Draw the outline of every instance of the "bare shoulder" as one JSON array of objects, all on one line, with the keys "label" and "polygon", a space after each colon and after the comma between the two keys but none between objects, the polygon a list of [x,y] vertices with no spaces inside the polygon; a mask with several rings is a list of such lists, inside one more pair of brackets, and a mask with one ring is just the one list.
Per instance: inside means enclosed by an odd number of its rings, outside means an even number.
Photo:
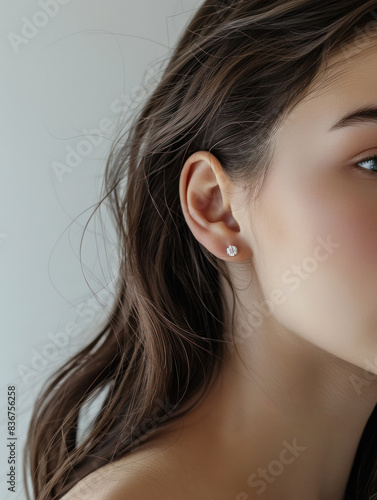
[{"label": "bare shoulder", "polygon": [[152,498],[156,500],[173,500],[190,498],[190,483],[182,468],[174,458],[174,453],[170,453],[167,449],[157,449],[153,447],[148,447],[102,467],[88,475],[74,486],[61,500],[125,500],[129,498],[133,500],[148,500]]},{"label": "bare shoulder", "polygon": [[103,479],[99,482],[97,480],[91,481],[88,476],[75,485],[67,494],[63,496],[61,500],[125,500],[129,499],[140,500],[146,500],[152,498],[156,498],[156,500],[163,500],[165,496],[160,484],[151,477],[147,477],[143,478],[137,475],[131,475],[129,478],[120,480],[108,477]]}]

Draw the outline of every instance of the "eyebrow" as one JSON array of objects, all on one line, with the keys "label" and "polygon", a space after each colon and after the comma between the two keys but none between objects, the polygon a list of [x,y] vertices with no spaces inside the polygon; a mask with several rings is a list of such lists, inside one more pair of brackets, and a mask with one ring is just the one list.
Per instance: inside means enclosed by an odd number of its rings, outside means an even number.
[{"label": "eyebrow", "polygon": [[350,113],[344,116],[333,125],[332,125],[328,131],[329,132],[345,127],[355,125],[366,122],[377,123],[377,106],[364,106],[358,108]]}]

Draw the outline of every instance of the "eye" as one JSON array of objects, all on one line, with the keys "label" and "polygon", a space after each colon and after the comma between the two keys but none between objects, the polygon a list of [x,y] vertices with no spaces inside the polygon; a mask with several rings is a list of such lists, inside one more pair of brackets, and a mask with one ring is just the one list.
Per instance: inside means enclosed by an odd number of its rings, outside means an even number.
[{"label": "eye", "polygon": [[361,175],[367,175],[365,176],[377,174],[377,155],[372,155],[364,158],[360,160],[360,161],[353,165],[353,167],[359,170]]}]

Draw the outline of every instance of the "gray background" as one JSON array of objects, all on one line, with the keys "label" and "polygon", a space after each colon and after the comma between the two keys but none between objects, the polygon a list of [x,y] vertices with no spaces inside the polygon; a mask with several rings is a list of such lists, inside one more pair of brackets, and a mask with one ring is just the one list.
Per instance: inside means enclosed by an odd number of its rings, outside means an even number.
[{"label": "gray background", "polygon": [[[3,436],[1,450],[1,499],[25,499],[22,481],[22,452],[33,402],[41,386],[59,365],[90,339],[87,328],[101,321],[111,298],[112,285],[117,267],[114,235],[105,205],[88,221],[94,207],[99,198],[106,158],[120,118],[124,119],[150,92],[161,65],[168,57],[177,37],[202,2],[191,0],[123,0],[61,0],[20,0],[13,2],[2,1],[2,13],[0,17],[2,74],[0,82],[1,116],[0,248],[1,326],[1,431]],[[13,384],[17,389],[16,433],[17,441],[16,494],[9,492],[6,474],[9,470],[7,442],[7,387]],[[84,236],[80,253],[80,242],[86,222],[88,226]],[[103,307],[92,298],[96,293]]]}]

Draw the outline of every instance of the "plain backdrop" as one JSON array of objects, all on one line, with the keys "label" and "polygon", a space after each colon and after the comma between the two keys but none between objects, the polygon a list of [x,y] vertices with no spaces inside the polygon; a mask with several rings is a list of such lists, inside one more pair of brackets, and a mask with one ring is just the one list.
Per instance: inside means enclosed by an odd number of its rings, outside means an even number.
[{"label": "plain backdrop", "polygon": [[[120,121],[146,98],[161,69],[161,62],[166,61],[177,38],[202,2],[191,0],[75,0],[20,0],[13,2],[2,0],[0,21],[2,73],[0,97],[1,105],[0,123],[1,141],[0,223],[1,375],[1,499],[25,499],[22,477],[22,453],[32,407],[40,388],[52,372],[89,340],[87,328],[99,323],[111,299],[111,292],[117,268],[114,231],[105,205],[89,219],[99,199],[107,153]],[[8,491],[8,422],[12,417],[8,412],[8,386],[16,387],[16,494]]]}]

